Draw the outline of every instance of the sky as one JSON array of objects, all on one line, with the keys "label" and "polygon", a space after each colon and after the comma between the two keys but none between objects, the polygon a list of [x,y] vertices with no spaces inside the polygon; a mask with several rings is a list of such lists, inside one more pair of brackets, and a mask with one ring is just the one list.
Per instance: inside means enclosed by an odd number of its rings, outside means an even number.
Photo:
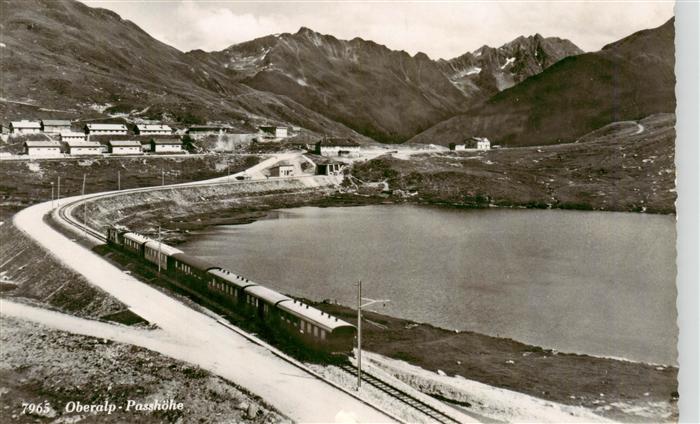
[{"label": "sky", "polygon": [[491,1],[342,1],[307,1],[301,2],[281,1],[139,0],[83,0],[90,6],[107,8],[134,22],[155,38],[183,51],[198,49],[208,51],[221,50],[231,45],[266,35],[285,32],[296,32],[302,26],[343,39],[361,38],[371,40],[395,50],[404,50],[413,55],[420,51],[434,59],[441,58],[448,59],[476,49],[485,44],[497,47],[521,35],[539,34],[569,39],[585,51],[595,51],[607,44],[639,30],[659,26],[673,16],[673,1]]}]

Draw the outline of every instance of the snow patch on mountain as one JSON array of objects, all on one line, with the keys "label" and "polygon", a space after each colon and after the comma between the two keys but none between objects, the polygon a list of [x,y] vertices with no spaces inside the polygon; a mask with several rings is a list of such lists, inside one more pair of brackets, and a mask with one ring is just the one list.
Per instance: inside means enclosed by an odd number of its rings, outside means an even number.
[{"label": "snow patch on mountain", "polygon": [[476,75],[481,73],[482,69],[481,67],[478,67],[474,66],[476,67],[472,67],[465,69],[464,69],[451,76],[451,79],[457,79],[465,77],[465,76]]},{"label": "snow patch on mountain", "polygon": [[515,62],[515,57],[509,57],[504,64],[500,67],[502,70],[506,68],[509,65]]}]

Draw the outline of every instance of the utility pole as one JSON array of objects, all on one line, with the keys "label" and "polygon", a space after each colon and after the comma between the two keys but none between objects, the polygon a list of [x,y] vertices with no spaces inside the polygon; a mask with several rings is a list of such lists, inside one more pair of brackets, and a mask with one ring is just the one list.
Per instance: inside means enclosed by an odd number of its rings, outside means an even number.
[{"label": "utility pole", "polygon": [[118,170],[118,191],[122,190],[121,189],[120,176],[120,170]]},{"label": "utility pole", "polygon": [[51,181],[51,207],[53,210],[54,206],[54,183],[55,182]]},{"label": "utility pole", "polygon": [[162,167],[162,179],[161,183],[163,183],[160,185],[164,186],[164,170]]},{"label": "utility pole", "polygon": [[160,275],[161,271],[161,250],[162,244],[161,231],[161,227],[159,224],[158,229],[158,253],[157,251],[158,259],[158,275]]},{"label": "utility pole", "polygon": [[60,176],[58,176],[57,193],[57,206],[60,206]]},{"label": "utility pole", "polygon": [[[87,238],[87,223],[86,225],[87,217],[87,203],[83,203],[84,221],[83,225],[84,227],[84,231]],[[81,196],[84,197],[85,193],[86,178],[86,174],[83,174],[83,181],[82,185]]]},{"label": "utility pole", "polygon": [[361,311],[362,307],[361,300],[362,284],[361,280],[358,280],[358,293],[357,300],[358,298],[357,319],[357,331],[358,329],[357,338],[357,391],[359,391],[361,386],[361,348],[362,350],[361,341],[361,333],[362,315]]},{"label": "utility pole", "polygon": [[[359,391],[361,387],[361,352],[362,352],[361,348],[362,308],[369,306],[376,303],[383,303],[385,304],[391,300],[386,299],[377,300],[365,298],[362,298],[362,281],[358,279],[358,293],[357,297],[358,303],[357,314],[358,312],[357,325],[357,391]],[[363,299],[368,303],[362,304]]]}]

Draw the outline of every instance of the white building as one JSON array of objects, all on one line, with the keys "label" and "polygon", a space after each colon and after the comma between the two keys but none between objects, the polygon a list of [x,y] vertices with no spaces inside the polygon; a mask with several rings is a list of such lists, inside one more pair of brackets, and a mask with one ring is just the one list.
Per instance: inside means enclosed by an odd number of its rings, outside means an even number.
[{"label": "white building", "polygon": [[22,121],[12,121],[10,124],[10,130],[11,134],[33,134],[41,132],[41,123],[38,121],[20,120]]},{"label": "white building", "polygon": [[135,140],[110,140],[108,143],[109,148],[109,152],[114,155],[125,155],[142,154],[143,152],[142,146],[140,142]]},{"label": "white building", "polygon": [[272,126],[259,126],[260,131],[269,136],[279,139],[288,137],[288,127]]},{"label": "white building", "polygon": [[491,146],[491,142],[487,138],[483,137],[483,138],[476,137],[477,142],[476,145],[477,150],[490,150]]},{"label": "white building", "polygon": [[315,145],[315,149],[314,153],[324,156],[343,156],[352,154],[356,154],[360,152],[360,145],[352,140],[346,139],[325,139],[318,141]]},{"label": "white building", "polygon": [[68,131],[70,132],[61,132],[60,134],[60,138],[62,142],[75,141],[86,141],[86,135],[85,133],[77,132],[72,132]]},{"label": "white building", "polygon": [[179,153],[183,152],[182,148],[182,144],[181,140],[177,139],[163,139],[155,140],[155,139],[151,141],[151,150],[155,153]]},{"label": "white building", "polygon": [[43,133],[50,133],[55,134],[63,132],[71,132],[71,121],[67,120],[41,120],[42,127]]},{"label": "white building", "polygon": [[139,135],[169,135],[173,132],[172,128],[167,125],[155,124],[157,125],[151,124],[140,124],[136,126],[135,133]]},{"label": "white building", "polygon": [[112,124],[92,123],[86,125],[86,133],[90,135],[127,135],[127,127],[123,124]]},{"label": "white building", "polygon": [[53,141],[45,140],[47,141],[26,141],[24,144],[25,153],[30,156],[35,157],[60,156],[61,152],[60,143]]},{"label": "white building", "polygon": [[67,141],[66,144],[68,152],[71,156],[102,155],[103,149],[101,143],[97,142],[86,141],[82,142],[78,141]]},{"label": "white building", "polygon": [[490,150],[491,144],[488,138],[483,137],[471,137],[464,143],[455,144],[454,142],[449,145],[450,150],[456,151],[475,150]]},{"label": "white building", "polygon": [[286,162],[280,162],[274,166],[270,170],[270,175],[273,177],[290,177],[294,176],[294,166]]}]

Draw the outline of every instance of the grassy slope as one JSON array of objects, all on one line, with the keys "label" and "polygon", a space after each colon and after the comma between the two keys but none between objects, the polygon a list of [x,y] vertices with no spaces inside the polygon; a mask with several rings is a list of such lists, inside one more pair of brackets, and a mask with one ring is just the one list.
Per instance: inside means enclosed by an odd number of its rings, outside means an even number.
[{"label": "grassy slope", "polygon": [[256,156],[236,156],[210,155],[206,156],[152,157],[64,159],[27,161],[5,161],[0,168],[0,219],[9,217],[14,212],[33,203],[51,199],[51,182],[57,183],[57,177],[61,176],[61,198],[81,194],[83,173],[87,176],[86,193],[92,193],[117,189],[118,170],[121,175],[121,189],[161,185],[161,171],[165,171],[165,183],[169,184],[200,180],[222,176],[240,171],[256,164],[260,159]]},{"label": "grassy slope", "polygon": [[92,285],[81,276],[66,268],[50,253],[40,248],[36,243],[10,224],[6,223],[0,227],[0,272],[2,280],[2,296],[20,299],[75,315],[92,318],[101,318],[125,310],[126,306],[102,290]]},{"label": "grassy slope", "polygon": [[364,181],[388,181],[391,188],[419,192],[414,198],[426,202],[472,207],[485,207],[489,205],[569,208],[670,213],[675,210],[675,169],[674,165],[675,117],[670,114],[661,114],[648,117],[638,122],[645,127],[642,133],[636,134],[639,128],[635,122],[626,122],[610,125],[586,136],[578,143],[536,147],[494,150],[481,153],[459,153],[425,156],[423,160],[405,161],[384,157],[356,166],[352,174]]},{"label": "grassy slope", "polygon": [[[2,97],[8,100],[0,102],[0,116],[3,121],[20,118],[45,119],[51,117],[78,118],[103,118],[108,114],[131,113],[141,118],[160,119],[186,124],[220,120],[249,131],[267,120],[293,123],[313,131],[362,138],[351,130],[308,109],[290,98],[256,90],[238,82],[235,73],[217,64],[199,60],[196,55],[188,55],[153,38],[133,23],[106,9],[92,8],[73,0],[4,0],[0,5],[0,21],[5,47],[1,49],[0,74]],[[108,107],[101,113],[92,106]],[[13,102],[24,102],[34,106],[21,105]]]}]

